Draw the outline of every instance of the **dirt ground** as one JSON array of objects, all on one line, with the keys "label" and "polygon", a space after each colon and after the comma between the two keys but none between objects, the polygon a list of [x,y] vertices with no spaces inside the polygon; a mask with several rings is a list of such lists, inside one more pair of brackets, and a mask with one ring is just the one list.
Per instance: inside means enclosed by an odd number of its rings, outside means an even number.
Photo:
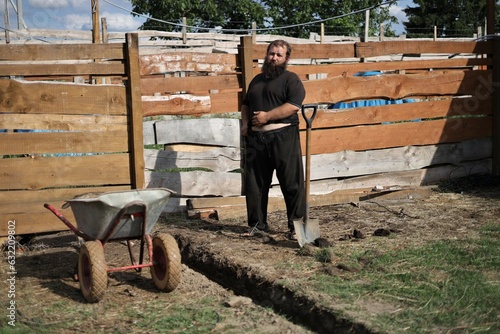
[{"label": "dirt ground", "polygon": [[[312,260],[312,256],[302,256],[310,247],[300,250],[296,242],[287,239],[285,212],[273,212],[269,218],[270,232],[249,237],[240,236],[247,230],[245,219],[236,219],[220,221],[187,219],[182,215],[163,216],[155,227],[155,232],[168,232],[177,239],[183,259],[183,276],[180,286],[168,295],[164,307],[200,304],[208,296],[224,314],[224,319],[211,331],[223,333],[249,332],[262,333],[329,333],[371,333],[369,314],[392,311],[396,306],[374,300],[352,301],[357,306],[339,304],[304,284],[310,276],[319,271],[339,275],[350,270],[349,266],[334,260],[327,264]],[[311,208],[311,218],[319,218],[323,245],[339,251],[354,252],[370,251],[383,252],[421,244],[438,239],[454,239],[474,235],[481,224],[498,220],[500,216],[500,180],[490,176],[481,175],[445,183],[428,197],[392,202],[369,201]],[[154,289],[148,270],[140,274],[124,272],[110,274],[107,294],[99,303],[86,307],[76,282],[72,280],[73,268],[77,259],[78,244],[73,233],[63,232],[44,236],[37,236],[20,247],[16,260],[17,274],[16,290],[18,321],[31,328],[37,323],[58,323],[59,316],[43,307],[64,301],[65,307],[85,310],[80,316],[89,317],[84,328],[77,320],[74,327],[66,327],[60,332],[114,331],[149,332],[137,327],[133,320],[118,316],[116,309],[141,307],[147,301],[157,301],[165,296]],[[127,261],[126,247],[113,243],[106,250],[108,265],[120,265],[120,261]],[[0,267],[0,276],[6,277],[8,270],[5,259]],[[2,286],[2,306],[6,295]]]}]

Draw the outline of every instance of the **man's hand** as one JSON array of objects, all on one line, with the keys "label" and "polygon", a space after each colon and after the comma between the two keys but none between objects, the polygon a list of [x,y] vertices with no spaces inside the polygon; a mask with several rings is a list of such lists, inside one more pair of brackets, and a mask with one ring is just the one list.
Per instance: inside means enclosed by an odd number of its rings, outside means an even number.
[{"label": "man's hand", "polygon": [[241,130],[241,134],[244,138],[245,137],[248,135],[248,126],[246,124],[242,124]]},{"label": "man's hand", "polygon": [[269,120],[269,114],[266,112],[261,111],[257,111],[253,113],[252,120],[252,125],[255,126],[261,126],[267,124],[267,123]]}]

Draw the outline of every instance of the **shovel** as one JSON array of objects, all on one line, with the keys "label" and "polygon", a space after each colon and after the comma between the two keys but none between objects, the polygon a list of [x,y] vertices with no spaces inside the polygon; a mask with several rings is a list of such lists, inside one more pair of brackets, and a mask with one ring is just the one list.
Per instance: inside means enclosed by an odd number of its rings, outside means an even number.
[{"label": "shovel", "polygon": [[[320,232],[318,219],[309,219],[309,207],[310,185],[310,147],[312,123],[316,115],[318,106],[314,104],[304,104],[301,109],[302,115],[306,123],[306,169],[305,192],[306,212],[303,221],[299,220],[294,221],[294,226],[299,246],[302,247],[308,243],[314,243],[314,241],[320,237]],[[305,110],[312,107],[313,112],[310,118],[306,118]]]}]

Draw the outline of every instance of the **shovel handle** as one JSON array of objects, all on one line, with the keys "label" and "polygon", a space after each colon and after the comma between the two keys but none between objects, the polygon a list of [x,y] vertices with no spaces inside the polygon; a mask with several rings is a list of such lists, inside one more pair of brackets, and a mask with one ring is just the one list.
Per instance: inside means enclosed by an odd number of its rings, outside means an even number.
[{"label": "shovel handle", "polygon": [[[306,125],[308,129],[312,128],[312,123],[316,115],[318,109],[318,105],[316,104],[304,104],[301,109],[302,115],[306,123]],[[307,108],[308,109],[311,109],[312,107],[313,111],[313,112],[310,118],[307,117],[305,112]]]}]

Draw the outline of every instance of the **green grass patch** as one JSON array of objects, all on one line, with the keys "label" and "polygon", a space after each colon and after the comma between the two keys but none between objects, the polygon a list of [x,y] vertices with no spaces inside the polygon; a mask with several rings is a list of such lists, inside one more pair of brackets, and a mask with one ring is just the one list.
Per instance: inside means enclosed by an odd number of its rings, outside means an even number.
[{"label": "green grass patch", "polygon": [[340,299],[346,303],[353,300],[371,302],[376,301],[389,305],[394,305],[393,309],[376,314],[373,320],[377,327],[389,332],[422,333],[427,332],[496,333],[500,332],[499,311],[500,290],[498,269],[500,268],[500,224],[488,224],[482,228],[479,238],[459,240],[441,240],[418,247],[379,254],[375,253],[353,254],[345,261],[363,263],[361,270],[344,276],[330,276],[321,274],[315,277],[314,283],[320,291]]},{"label": "green grass patch", "polygon": [[166,310],[163,305],[155,304],[150,304],[140,311],[136,310],[129,312],[130,321],[134,321],[136,328],[141,329],[148,332],[157,333],[161,332],[166,333],[187,333],[191,334],[206,333],[212,331],[216,324],[222,320],[220,313],[214,306],[216,304],[211,298],[207,298],[196,305],[186,305],[182,306],[174,305],[170,305]]}]

